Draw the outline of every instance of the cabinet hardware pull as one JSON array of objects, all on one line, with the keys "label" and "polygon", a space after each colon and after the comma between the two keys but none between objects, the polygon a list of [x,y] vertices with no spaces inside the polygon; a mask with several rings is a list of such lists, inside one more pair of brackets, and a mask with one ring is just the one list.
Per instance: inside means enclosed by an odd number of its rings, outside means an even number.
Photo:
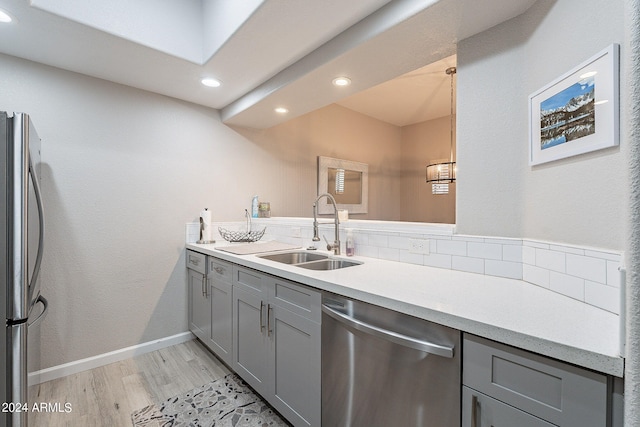
[{"label": "cabinet hardware pull", "polygon": [[268,308],[267,313],[267,322],[268,326],[267,333],[268,331],[268,336],[271,336],[271,334],[273,331],[272,327],[271,326],[271,313],[272,309],[271,304],[268,304],[267,307]]},{"label": "cabinet hardware pull", "polygon": [[471,427],[477,427],[477,415],[478,415],[477,411],[479,403],[478,404],[478,399],[476,395],[472,395],[471,406]]},{"label": "cabinet hardware pull", "polygon": [[224,269],[220,267],[216,266],[218,267],[215,267],[214,269],[218,274],[222,274],[224,273]]},{"label": "cabinet hardware pull", "polygon": [[260,332],[261,334],[264,329],[263,318],[263,310],[264,304],[262,300],[260,303],[260,315],[259,313],[260,322],[259,320],[260,326]]},{"label": "cabinet hardware pull", "polygon": [[448,346],[426,341],[413,337],[408,336],[395,331],[391,331],[355,318],[331,307],[325,303],[321,308],[322,312],[328,315],[339,322],[349,327],[394,343],[407,347],[447,358],[453,358],[454,354],[454,347]]},{"label": "cabinet hardware pull", "polygon": [[206,299],[205,281],[205,278],[206,277],[202,276],[201,285],[203,298],[204,296]]},{"label": "cabinet hardware pull", "polygon": [[199,263],[200,259],[198,258],[189,257],[189,262],[192,264],[197,265],[195,266],[199,265]]}]

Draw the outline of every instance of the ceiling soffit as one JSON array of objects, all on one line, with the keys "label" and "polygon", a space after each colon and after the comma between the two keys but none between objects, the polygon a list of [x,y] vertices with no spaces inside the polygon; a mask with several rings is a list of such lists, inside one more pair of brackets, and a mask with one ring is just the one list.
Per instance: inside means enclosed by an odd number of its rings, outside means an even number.
[{"label": "ceiling soffit", "polygon": [[[416,0],[399,0],[388,4],[282,71],[222,110],[221,117],[226,124],[258,128],[267,128],[339,101],[344,98],[455,54],[458,41],[479,33],[526,11],[536,0],[487,0],[480,2],[473,0],[443,0],[427,2]],[[342,75],[350,77],[353,83],[347,88],[334,88],[331,83],[334,78]],[[275,114],[273,110],[279,106],[287,108],[290,112],[285,115]]]}]

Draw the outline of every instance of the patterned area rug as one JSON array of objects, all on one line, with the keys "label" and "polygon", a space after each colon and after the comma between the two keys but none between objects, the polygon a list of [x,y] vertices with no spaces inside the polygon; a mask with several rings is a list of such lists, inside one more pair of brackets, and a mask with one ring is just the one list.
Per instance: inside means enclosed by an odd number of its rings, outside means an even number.
[{"label": "patterned area rug", "polygon": [[225,377],[169,399],[161,404],[148,406],[132,413],[133,427],[214,427],[261,427],[290,426],[273,409],[258,396],[236,374],[230,374]]}]

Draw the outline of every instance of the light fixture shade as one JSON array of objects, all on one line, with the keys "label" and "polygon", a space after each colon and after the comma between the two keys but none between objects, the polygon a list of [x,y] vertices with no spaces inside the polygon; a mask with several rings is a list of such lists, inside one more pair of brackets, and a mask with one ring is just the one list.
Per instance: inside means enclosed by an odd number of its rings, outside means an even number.
[{"label": "light fixture shade", "polygon": [[456,179],[456,162],[443,162],[430,164],[426,167],[426,183],[438,184],[453,183]]}]

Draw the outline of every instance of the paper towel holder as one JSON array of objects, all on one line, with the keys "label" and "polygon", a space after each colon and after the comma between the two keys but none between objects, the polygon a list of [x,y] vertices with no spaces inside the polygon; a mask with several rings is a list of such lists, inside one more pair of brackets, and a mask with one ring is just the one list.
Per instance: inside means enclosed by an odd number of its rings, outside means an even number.
[{"label": "paper towel holder", "polygon": [[[200,216],[199,220],[200,224],[199,229],[199,233],[200,239],[195,243],[200,244],[210,244],[215,243],[215,240],[203,240],[204,222],[202,216]],[[208,210],[206,207],[204,211]]]}]

